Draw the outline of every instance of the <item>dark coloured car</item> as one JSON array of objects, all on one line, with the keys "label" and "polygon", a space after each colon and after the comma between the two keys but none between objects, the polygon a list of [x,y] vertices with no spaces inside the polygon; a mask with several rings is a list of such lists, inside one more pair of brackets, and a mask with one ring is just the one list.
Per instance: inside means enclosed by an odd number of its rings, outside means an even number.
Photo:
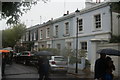
[{"label": "dark coloured car", "polygon": [[31,60],[34,55],[35,54],[29,51],[25,51],[21,52],[17,57],[16,55],[16,60],[14,60],[18,63],[21,63],[26,65],[29,64],[30,64]]}]

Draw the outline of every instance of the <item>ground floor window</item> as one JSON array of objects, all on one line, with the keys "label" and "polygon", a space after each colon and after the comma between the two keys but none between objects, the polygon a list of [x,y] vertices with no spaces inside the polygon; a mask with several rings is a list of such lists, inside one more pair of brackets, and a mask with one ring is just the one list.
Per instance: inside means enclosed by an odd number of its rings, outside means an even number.
[{"label": "ground floor window", "polygon": [[51,48],[51,44],[47,44],[47,48]]},{"label": "ground floor window", "polygon": [[80,44],[81,48],[79,49],[87,51],[87,41],[83,41],[85,42],[80,42]]},{"label": "ground floor window", "polygon": [[61,49],[61,44],[57,44],[57,49],[61,50],[59,49]]},{"label": "ground floor window", "polygon": [[72,47],[72,43],[70,42],[66,42],[66,48],[71,49]]}]

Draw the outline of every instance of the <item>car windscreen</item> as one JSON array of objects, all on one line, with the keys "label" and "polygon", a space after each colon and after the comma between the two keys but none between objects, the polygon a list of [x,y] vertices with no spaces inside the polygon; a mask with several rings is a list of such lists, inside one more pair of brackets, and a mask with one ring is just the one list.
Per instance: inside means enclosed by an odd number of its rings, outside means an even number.
[{"label": "car windscreen", "polygon": [[65,61],[65,58],[63,57],[55,57],[54,60],[57,61]]}]

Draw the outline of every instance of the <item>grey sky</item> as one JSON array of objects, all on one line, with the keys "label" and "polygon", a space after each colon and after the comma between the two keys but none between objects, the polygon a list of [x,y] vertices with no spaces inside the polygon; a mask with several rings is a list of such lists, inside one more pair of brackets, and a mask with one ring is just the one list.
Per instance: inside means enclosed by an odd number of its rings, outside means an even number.
[{"label": "grey sky", "polygon": [[52,17],[53,19],[63,16],[63,14],[67,12],[68,11],[70,12],[68,13],[74,12],[77,8],[79,9],[83,9],[84,7],[84,0],[72,0],[66,1],[68,0],[63,0],[59,1],[59,0],[57,1],[53,0],[47,3],[44,3],[40,1],[37,5],[33,6],[31,10],[26,13],[28,14],[26,14],[21,18],[23,22],[24,21],[27,26],[28,24],[28,28],[29,26],[33,26],[33,25],[45,22],[51,19]]}]

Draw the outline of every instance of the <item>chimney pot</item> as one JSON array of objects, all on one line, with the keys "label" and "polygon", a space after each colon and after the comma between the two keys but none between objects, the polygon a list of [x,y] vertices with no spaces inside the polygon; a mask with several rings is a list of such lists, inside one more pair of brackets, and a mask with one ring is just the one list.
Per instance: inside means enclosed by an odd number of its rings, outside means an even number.
[{"label": "chimney pot", "polygon": [[69,11],[67,11],[67,14],[69,14]]}]

